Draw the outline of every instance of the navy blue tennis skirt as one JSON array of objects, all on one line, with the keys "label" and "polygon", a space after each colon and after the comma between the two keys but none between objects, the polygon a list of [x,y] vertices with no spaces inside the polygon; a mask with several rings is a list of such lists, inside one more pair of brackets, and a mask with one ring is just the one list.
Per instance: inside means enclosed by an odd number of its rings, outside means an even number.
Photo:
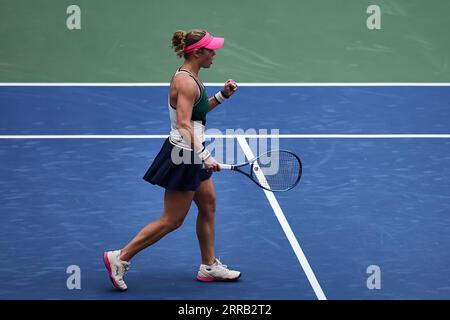
[{"label": "navy blue tennis skirt", "polygon": [[[193,152],[177,147],[170,143],[169,139],[166,139],[160,151],[143,177],[144,180],[155,185],[158,185],[168,190],[183,191],[195,191],[202,181],[209,179],[211,177],[212,173],[202,168],[202,164],[193,164]],[[171,158],[172,150],[176,148],[174,151],[182,157],[183,155],[190,157],[192,165],[183,163],[179,164],[174,163]]]}]

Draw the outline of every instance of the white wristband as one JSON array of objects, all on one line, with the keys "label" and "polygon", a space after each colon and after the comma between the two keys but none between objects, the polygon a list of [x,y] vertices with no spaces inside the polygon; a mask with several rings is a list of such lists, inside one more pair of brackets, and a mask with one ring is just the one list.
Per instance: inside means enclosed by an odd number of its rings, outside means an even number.
[{"label": "white wristband", "polygon": [[224,96],[220,90],[219,92],[217,92],[214,96],[216,100],[220,103],[222,103],[228,98]]},{"label": "white wristband", "polygon": [[197,153],[197,154],[202,161],[204,161],[210,157],[211,155],[209,151],[205,148],[203,148],[203,150],[201,152]]}]

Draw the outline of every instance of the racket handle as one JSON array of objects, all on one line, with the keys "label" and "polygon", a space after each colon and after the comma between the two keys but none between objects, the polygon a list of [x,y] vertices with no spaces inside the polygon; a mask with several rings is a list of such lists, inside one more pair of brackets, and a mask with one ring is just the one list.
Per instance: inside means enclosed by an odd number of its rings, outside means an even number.
[{"label": "racket handle", "polygon": [[[220,169],[223,170],[233,170],[233,167],[235,166],[228,164],[223,164],[219,163]],[[206,169],[206,167],[203,162],[202,167],[204,169]]]},{"label": "racket handle", "polygon": [[223,170],[231,170],[233,166],[234,165],[226,164],[219,164],[222,171]]}]

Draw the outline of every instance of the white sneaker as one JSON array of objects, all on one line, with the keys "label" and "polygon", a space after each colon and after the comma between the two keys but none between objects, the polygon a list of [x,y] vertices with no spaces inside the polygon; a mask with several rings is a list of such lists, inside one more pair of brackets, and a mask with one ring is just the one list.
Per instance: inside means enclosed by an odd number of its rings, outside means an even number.
[{"label": "white sneaker", "polygon": [[104,251],[103,257],[104,263],[108,271],[109,276],[114,286],[118,289],[122,291],[127,290],[127,286],[123,280],[123,276],[129,269],[131,263],[124,261],[120,260],[120,250],[113,251]]},{"label": "white sneaker", "polygon": [[214,264],[210,265],[201,264],[196,279],[203,282],[224,281],[234,281],[238,279],[241,275],[240,271],[229,270],[227,266],[223,264],[216,257]]}]

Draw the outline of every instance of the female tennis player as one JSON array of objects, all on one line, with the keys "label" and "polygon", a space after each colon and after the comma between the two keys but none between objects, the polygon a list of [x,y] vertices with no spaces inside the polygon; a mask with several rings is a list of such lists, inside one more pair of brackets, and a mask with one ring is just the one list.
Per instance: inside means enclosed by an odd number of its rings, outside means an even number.
[{"label": "female tennis player", "polygon": [[220,170],[219,165],[204,146],[204,133],[207,113],[228,99],[238,89],[234,80],[227,80],[222,90],[208,98],[205,87],[199,77],[200,68],[210,68],[217,50],[223,46],[224,38],[213,37],[207,31],[194,29],[188,32],[178,31],[173,34],[172,46],[178,57],[184,57],[184,62],[171,79],[168,101],[171,126],[170,134],[145,175],[144,179],[165,189],[163,213],[159,219],[145,226],[126,246],[119,250],[104,252],[103,259],[113,285],[122,292],[128,288],[123,279],[125,272],[129,269],[130,261],[137,253],[156,242],[170,232],[181,226],[193,200],[198,208],[196,230],[201,253],[201,262],[196,279],[203,282],[217,281],[232,281],[240,278],[240,272],[231,270],[216,258],[214,245],[216,197],[211,172]]}]

